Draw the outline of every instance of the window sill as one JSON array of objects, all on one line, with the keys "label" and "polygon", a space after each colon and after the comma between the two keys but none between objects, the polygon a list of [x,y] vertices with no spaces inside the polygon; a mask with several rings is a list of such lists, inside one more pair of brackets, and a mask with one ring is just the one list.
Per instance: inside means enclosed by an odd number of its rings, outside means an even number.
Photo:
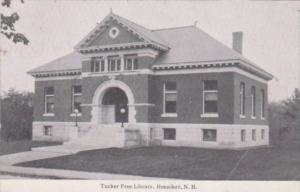
[{"label": "window sill", "polygon": [[205,114],[201,114],[200,117],[205,118],[217,118],[220,116],[216,113],[203,113]]},{"label": "window sill", "polygon": [[263,117],[261,117],[261,120],[267,120]]},{"label": "window sill", "polygon": [[[70,116],[72,117],[76,117],[76,114],[75,113],[71,113]],[[82,113],[78,113],[77,116],[77,117],[81,117],[82,115]]]},{"label": "window sill", "polygon": [[202,142],[206,143],[215,144],[218,142],[216,141],[207,141],[203,140]]},{"label": "window sill", "polygon": [[240,115],[240,118],[244,118],[243,119],[247,117],[244,115]]},{"label": "window sill", "polygon": [[43,116],[46,117],[51,117],[55,116],[54,113],[44,113]]},{"label": "window sill", "polygon": [[165,113],[161,114],[161,117],[177,117],[178,116],[177,113]]},{"label": "window sill", "polygon": [[251,119],[256,119],[256,117],[255,116],[251,116]]}]

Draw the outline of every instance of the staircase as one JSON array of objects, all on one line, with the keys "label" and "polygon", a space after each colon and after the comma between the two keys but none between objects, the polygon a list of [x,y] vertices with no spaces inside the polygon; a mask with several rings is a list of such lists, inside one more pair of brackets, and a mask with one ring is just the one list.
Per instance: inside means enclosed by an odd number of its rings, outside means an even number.
[{"label": "staircase", "polygon": [[124,139],[125,141],[125,128],[123,128],[118,124],[103,124],[96,127],[95,127],[90,130],[84,135],[80,137],[75,139],[71,139],[70,141],[64,143],[63,145],[55,146],[44,147],[32,148],[32,151],[39,151],[60,153],[69,154],[73,154],[77,153],[81,151],[93,150],[97,149],[110,148],[114,147],[123,148],[125,144]]}]

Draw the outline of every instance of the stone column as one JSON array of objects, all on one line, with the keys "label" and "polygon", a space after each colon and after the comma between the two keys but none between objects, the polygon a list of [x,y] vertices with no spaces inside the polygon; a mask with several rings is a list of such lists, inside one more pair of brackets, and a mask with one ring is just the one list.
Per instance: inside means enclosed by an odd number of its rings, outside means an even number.
[{"label": "stone column", "polygon": [[124,61],[125,58],[123,54],[121,56],[120,54],[121,63],[121,67],[120,71],[124,71],[125,69],[125,59]]},{"label": "stone column", "polygon": [[108,57],[106,56],[103,57],[104,61],[104,72],[108,72]]}]

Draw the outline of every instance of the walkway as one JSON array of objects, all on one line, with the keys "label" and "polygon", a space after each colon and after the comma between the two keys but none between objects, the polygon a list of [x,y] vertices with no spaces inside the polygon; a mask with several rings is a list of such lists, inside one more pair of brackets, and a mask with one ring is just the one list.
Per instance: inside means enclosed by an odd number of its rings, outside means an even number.
[{"label": "walkway", "polygon": [[100,173],[92,172],[74,171],[70,170],[54,169],[39,168],[23,167],[0,165],[0,172],[7,174],[11,173],[12,174],[20,175],[25,177],[28,176],[28,177],[32,176],[37,177],[67,179],[93,179],[98,180],[96,179],[107,180],[160,180],[165,179],[167,178],[147,177],[140,176],[126,175],[118,174]]}]

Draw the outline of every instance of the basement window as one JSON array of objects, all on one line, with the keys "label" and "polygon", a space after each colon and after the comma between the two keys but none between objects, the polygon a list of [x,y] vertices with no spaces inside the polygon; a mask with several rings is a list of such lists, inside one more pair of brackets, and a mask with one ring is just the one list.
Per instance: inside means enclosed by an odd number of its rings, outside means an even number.
[{"label": "basement window", "polygon": [[43,129],[44,135],[45,136],[52,136],[53,134],[53,127],[51,126],[44,126],[44,131]]},{"label": "basement window", "polygon": [[252,140],[255,141],[256,141],[256,130],[254,129],[252,129]]},{"label": "basement window", "polygon": [[246,138],[246,131],[247,130],[243,129],[241,131],[241,141],[244,142],[245,142]]},{"label": "basement window", "polygon": [[176,140],[176,129],[174,128],[164,128],[163,130],[164,136],[164,140]]},{"label": "basement window", "polygon": [[265,129],[262,129],[261,132],[261,139],[264,140],[265,138]]},{"label": "basement window", "polygon": [[203,129],[203,141],[217,141],[217,130],[215,129]]}]

